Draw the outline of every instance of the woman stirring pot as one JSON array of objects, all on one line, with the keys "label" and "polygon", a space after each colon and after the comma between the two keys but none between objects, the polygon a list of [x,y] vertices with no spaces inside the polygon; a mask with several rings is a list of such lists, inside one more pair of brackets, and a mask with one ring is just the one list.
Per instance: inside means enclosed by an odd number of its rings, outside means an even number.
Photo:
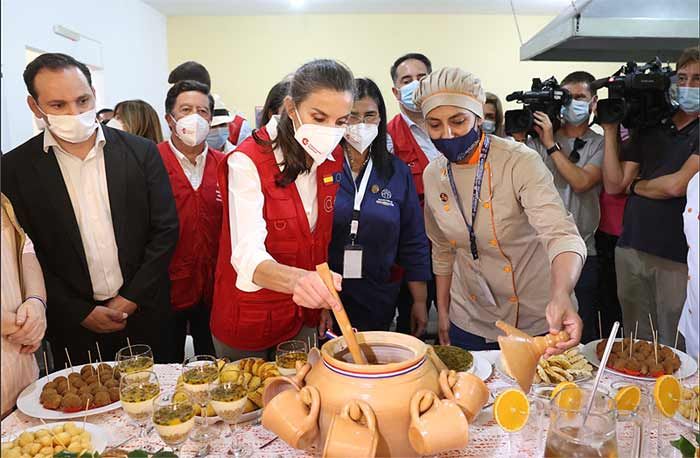
[{"label": "woman stirring pot", "polygon": [[537,154],[522,144],[482,132],[484,94],[480,80],[474,75],[458,68],[443,68],[422,79],[414,97],[425,116],[430,137],[443,156],[430,163],[424,173],[426,231],[432,243],[432,257],[437,289],[440,343],[456,345],[471,350],[498,349],[496,338],[500,333],[494,325],[497,320],[502,320],[533,335],[566,330],[572,338],[547,351],[556,353],[579,343],[582,326],[573,291],[586,255],[586,249],[573,220],[564,207],[549,172]]}]

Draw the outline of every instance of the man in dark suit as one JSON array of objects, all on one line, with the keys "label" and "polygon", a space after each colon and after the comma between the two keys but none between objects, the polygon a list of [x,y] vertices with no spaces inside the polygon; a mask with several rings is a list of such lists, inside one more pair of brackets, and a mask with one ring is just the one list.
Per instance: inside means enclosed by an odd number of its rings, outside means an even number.
[{"label": "man in dark suit", "polygon": [[156,146],[151,141],[100,125],[96,120],[94,91],[87,66],[66,55],[49,53],[38,57],[27,66],[23,76],[29,93],[27,102],[34,115],[46,122],[47,128],[40,134],[6,154],[2,159],[2,191],[13,203],[18,219],[32,240],[44,272],[47,294],[48,339],[52,347],[55,367],[64,367],[66,347],[74,364],[87,362],[89,349],[96,356],[95,342],[99,342],[104,360],[113,360],[117,349],[126,346],[126,340],[151,345],[156,361],[171,362],[174,348],[169,292],[168,266],[178,237],[178,219],[169,180]]}]

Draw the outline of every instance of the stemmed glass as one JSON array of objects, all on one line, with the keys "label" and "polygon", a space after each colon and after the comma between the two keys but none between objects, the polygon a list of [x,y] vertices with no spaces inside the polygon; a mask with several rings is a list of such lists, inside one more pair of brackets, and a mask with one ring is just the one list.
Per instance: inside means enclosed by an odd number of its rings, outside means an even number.
[{"label": "stemmed glass", "polygon": [[146,426],[152,415],[153,407],[153,399],[157,397],[160,393],[160,387],[158,379],[155,373],[151,371],[127,374],[123,374],[120,380],[120,396],[122,407],[125,412],[139,427],[139,437],[142,438],[146,436]]},{"label": "stemmed glass", "polygon": [[120,374],[128,374],[151,371],[154,365],[154,360],[153,353],[149,345],[143,344],[135,344],[123,348],[118,351],[115,358],[117,364],[117,368]]},{"label": "stemmed glass", "polygon": [[243,444],[237,437],[237,425],[244,411],[247,400],[247,392],[242,386],[233,381],[222,382],[218,381],[213,384],[210,394],[212,407],[216,413],[224,422],[230,426],[231,431],[229,436],[233,445],[230,453],[236,458],[247,458],[252,456],[252,450]]},{"label": "stemmed glass", "polygon": [[206,444],[218,436],[217,432],[213,428],[209,427],[207,413],[210,396],[211,385],[218,380],[219,376],[218,364],[215,357],[208,355],[197,355],[185,360],[183,364],[183,371],[182,375],[183,387],[189,394],[194,402],[200,406],[203,418],[203,424],[195,430],[192,436],[192,440]]},{"label": "stemmed glass", "polygon": [[195,415],[194,404],[188,394],[184,391],[169,391],[161,394],[153,400],[153,421],[155,428],[161,439],[165,444],[171,448],[174,454],[179,456],[180,447],[187,440],[192,429],[195,423]]},{"label": "stemmed glass", "polygon": [[276,350],[276,363],[282,375],[294,375],[296,372],[296,362],[299,361],[306,362],[308,357],[308,348],[307,343],[299,340],[290,340],[278,344]]}]

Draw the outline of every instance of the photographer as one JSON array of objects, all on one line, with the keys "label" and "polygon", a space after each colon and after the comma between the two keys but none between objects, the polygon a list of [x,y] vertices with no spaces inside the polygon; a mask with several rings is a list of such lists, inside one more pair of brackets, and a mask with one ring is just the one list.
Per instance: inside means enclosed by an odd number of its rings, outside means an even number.
[{"label": "photographer", "polygon": [[552,121],[546,113],[539,111],[533,112],[534,128],[539,138],[531,138],[527,144],[537,151],[553,175],[555,185],[566,208],[573,216],[580,234],[586,245],[588,256],[574,291],[579,303],[579,312],[584,324],[582,342],[587,342],[597,337],[595,316],[598,308],[599,266],[597,258],[594,236],[600,220],[600,207],[599,200],[601,176],[601,165],[603,158],[603,137],[589,129],[589,116],[595,109],[597,98],[590,85],[595,79],[591,74],[581,71],[569,74],[562,82],[562,88],[568,90],[572,98],[571,102],[562,108],[563,122],[560,128],[555,131]]},{"label": "photographer", "polygon": [[625,329],[633,329],[638,321],[638,335],[643,339],[652,339],[648,317],[650,313],[658,330],[660,342],[667,345],[673,345],[679,319],[685,298],[688,271],[686,263],[687,246],[683,231],[682,215],[686,204],[686,188],[690,180],[700,169],[700,158],[698,154],[698,129],[700,78],[700,52],[697,47],[686,49],[678,59],[677,66],[679,108],[671,115],[670,122],[634,131],[628,141],[624,143],[619,154],[618,123],[602,124],[605,132],[605,150],[603,166],[603,181],[606,192],[613,194],[627,192],[629,196],[624,215],[623,229],[616,250],[616,263],[619,298],[622,306]]}]

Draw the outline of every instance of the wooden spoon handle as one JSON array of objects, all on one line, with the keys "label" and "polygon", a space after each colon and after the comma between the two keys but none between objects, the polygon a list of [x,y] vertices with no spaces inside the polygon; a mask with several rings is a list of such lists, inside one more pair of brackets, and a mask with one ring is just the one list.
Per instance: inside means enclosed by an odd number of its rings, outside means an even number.
[{"label": "wooden spoon handle", "polygon": [[367,361],[357,342],[356,337],[353,331],[348,317],[341,300],[335,288],[331,271],[327,263],[324,263],[316,266],[316,270],[319,275],[325,284],[330,293],[337,299],[341,306],[339,310],[333,309],[334,316],[340,327],[342,334],[346,341],[350,352],[355,364],[367,364]]}]

